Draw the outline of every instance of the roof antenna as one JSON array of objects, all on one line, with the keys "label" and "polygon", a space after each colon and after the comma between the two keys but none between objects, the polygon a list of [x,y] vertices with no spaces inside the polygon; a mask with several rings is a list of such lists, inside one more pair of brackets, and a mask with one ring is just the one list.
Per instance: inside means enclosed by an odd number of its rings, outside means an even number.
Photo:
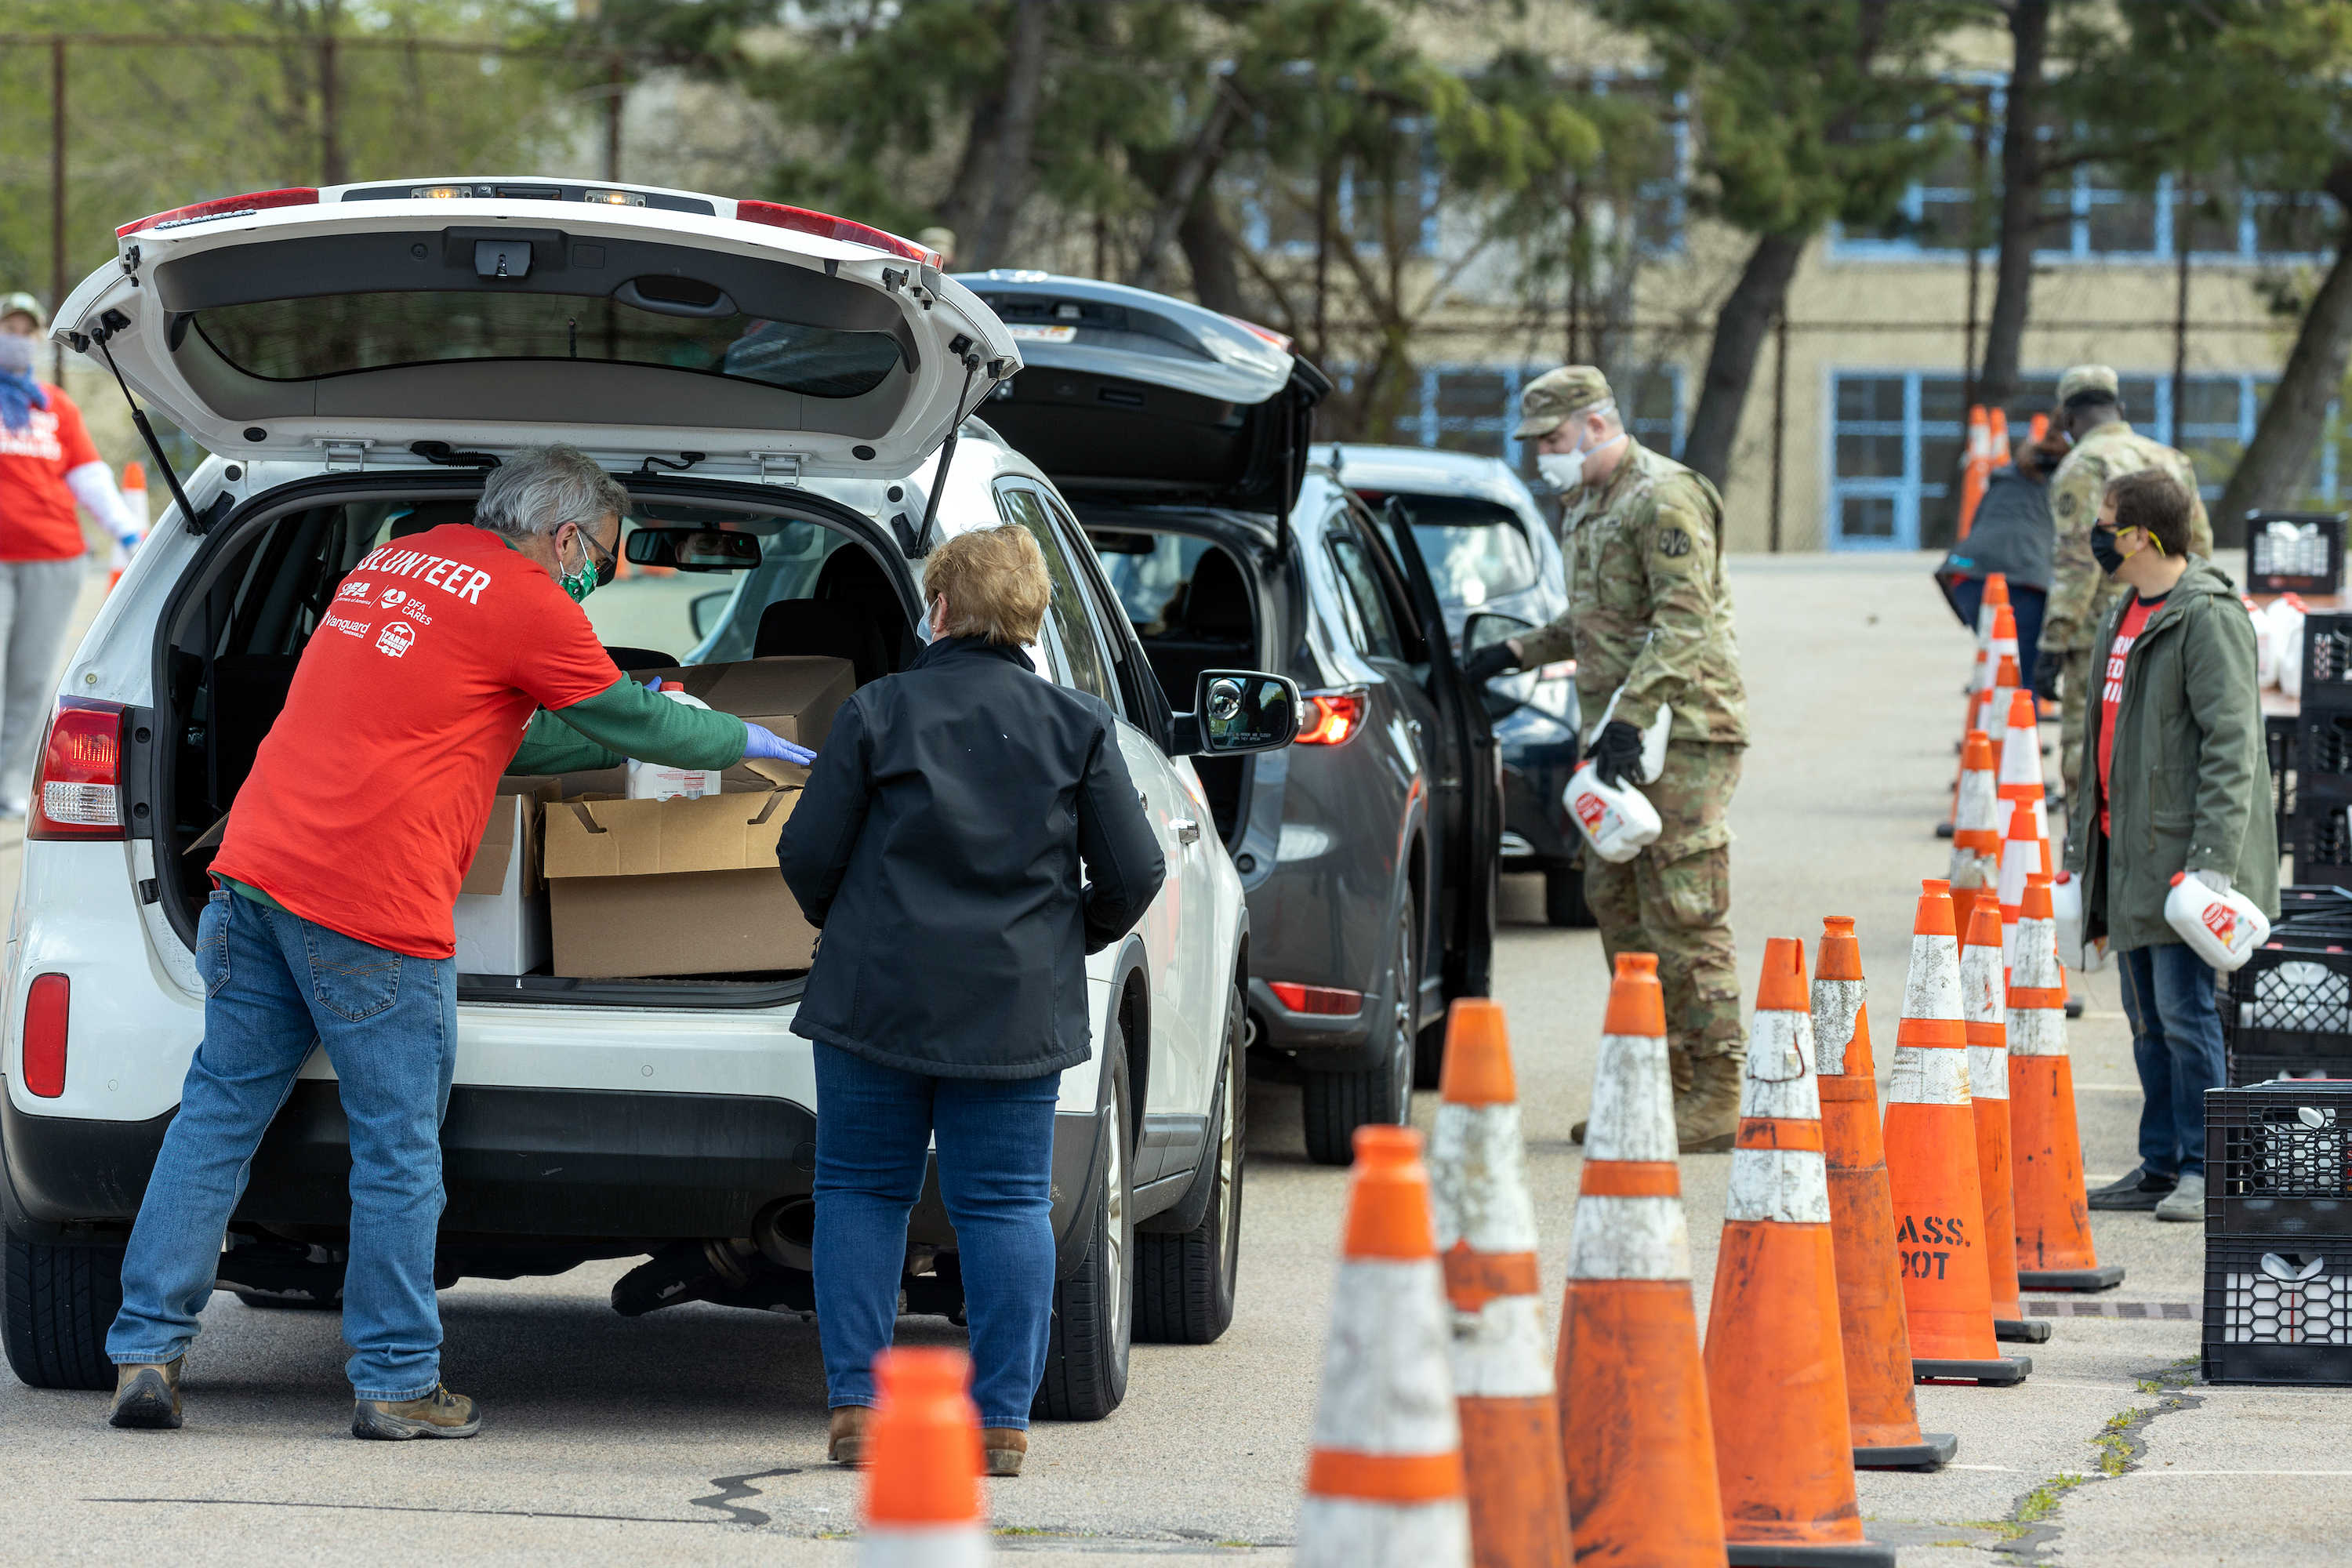
[{"label": "roof antenna", "polygon": [[70,332],[68,337],[78,352],[87,352],[87,344],[95,342],[123,394],[133,422],[162,474],[171,496],[182,513],[184,525],[190,533],[201,535],[205,531],[144,412],[136,402],[107,346],[110,337],[130,325],[130,320],[118,310],[110,309],[101,315],[99,325],[89,333]]}]

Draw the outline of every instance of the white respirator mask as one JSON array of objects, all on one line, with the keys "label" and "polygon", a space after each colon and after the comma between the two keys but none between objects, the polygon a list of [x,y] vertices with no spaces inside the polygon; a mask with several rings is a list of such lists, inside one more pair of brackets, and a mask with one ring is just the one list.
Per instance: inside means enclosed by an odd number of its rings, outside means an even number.
[{"label": "white respirator mask", "polygon": [[[1577,448],[1566,453],[1541,453],[1537,456],[1536,464],[1539,474],[1563,494],[1581,487],[1584,465],[1588,458],[1625,439],[1625,432],[1622,431],[1591,449],[1583,447],[1580,441]],[[1579,418],[1616,411],[1613,402],[1579,412]]]}]

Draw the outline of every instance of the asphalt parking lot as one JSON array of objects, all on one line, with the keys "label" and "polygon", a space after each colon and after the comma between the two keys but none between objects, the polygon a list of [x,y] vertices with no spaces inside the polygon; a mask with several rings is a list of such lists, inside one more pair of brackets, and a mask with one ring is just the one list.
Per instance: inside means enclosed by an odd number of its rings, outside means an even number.
[{"label": "asphalt parking lot", "polygon": [[[824,1464],[824,1399],[812,1325],[698,1305],[623,1321],[605,1303],[616,1262],[546,1281],[467,1282],[444,1295],[449,1384],[483,1401],[487,1428],[472,1442],[389,1447],[352,1442],[335,1318],[250,1309],[216,1295],[187,1374],[188,1425],[177,1434],[121,1434],[102,1426],[103,1395],[32,1392],[0,1374],[0,1557],[22,1563],[152,1556],[245,1568],[369,1554],[505,1563],[848,1563],[856,1478]],[[2339,1562],[2352,1491],[2351,1391],[2213,1388],[2194,1382],[2203,1234],[2142,1215],[2098,1216],[2101,1258],[2130,1269],[2093,1316],[2063,1315],[2021,1387],[1923,1389],[1922,1424],[1961,1436],[1958,1462],[1938,1474],[1870,1473],[1859,1484],[1866,1530],[1918,1566],[2036,1560],[2073,1565]],[[1927,833],[1948,789],[1966,643],[1915,557],[1743,559],[1733,568],[1756,738],[1735,812],[1735,917],[1750,987],[1766,935],[1816,937],[1824,914],[1857,917],[1885,1070],[1918,877],[1942,874],[1945,848]],[[1185,1562],[1288,1562],[1345,1176],[1305,1162],[1296,1091],[1263,1082],[1253,1089],[1240,1302],[1232,1331],[1213,1347],[1138,1346],[1126,1405],[1105,1423],[1040,1427],[1025,1475],[991,1487],[1001,1552],[1045,1563],[1126,1554]],[[1548,1294],[1559,1293],[1580,1162],[1567,1128],[1584,1112],[1606,982],[1597,937],[1542,926],[1539,883],[1509,882],[1496,977],[1517,1051]],[[2072,1030],[2086,1156],[2095,1179],[2129,1168],[2137,1101],[2112,973],[2087,977],[2087,1014]],[[1728,1160],[1684,1160],[1703,1320]],[[900,1342],[958,1343],[960,1331],[919,1318],[903,1321]],[[12,824],[0,859],[11,898],[16,860]]]}]

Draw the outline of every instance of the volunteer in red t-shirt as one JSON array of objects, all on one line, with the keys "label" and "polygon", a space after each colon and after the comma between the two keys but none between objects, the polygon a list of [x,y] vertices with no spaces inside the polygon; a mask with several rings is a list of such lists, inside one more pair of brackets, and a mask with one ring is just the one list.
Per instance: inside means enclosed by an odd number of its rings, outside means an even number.
[{"label": "volunteer in red t-shirt", "polygon": [[2106,613],[2092,647],[2105,653],[2098,699],[2088,707],[2077,771],[2082,799],[2070,800],[2065,864],[2081,880],[2086,938],[2102,939],[2114,954],[2143,1096],[2137,1169],[2086,1196],[2094,1209],[2152,1211],[2158,1219],[2195,1223],[2206,1216],[2204,1092],[2223,1083],[2226,1059],[2213,970],[2171,923],[2166,908],[2176,885],[2193,879],[2217,895],[2235,891],[2276,919],[2278,850],[2252,623],[2234,584],[2208,561],[2189,553],[2192,497],[2159,468],[2120,475],[2106,484],[2089,542],[2101,569],[2133,592]]},{"label": "volunteer in red t-shirt", "polygon": [[58,387],[36,379],[43,317],[39,302],[27,293],[0,296],[0,817],[21,818],[26,812],[35,748],[47,719],[61,655],[86,569],[88,548],[77,513],[78,502],[127,545],[135,543],[141,528],[89,440],[79,411]]},{"label": "volunteer in red t-shirt", "polygon": [[732,715],[667,701],[618,672],[578,604],[613,574],[626,490],[581,451],[560,446],[520,451],[487,479],[475,520],[386,541],[346,574],[305,647],[286,703],[230,809],[199,934],[197,966],[207,990],[205,1032],[140,1210],[122,1268],[122,1306],[107,1341],[120,1376],[111,1418],[116,1426],[177,1427],[181,1363],[215,1279],[220,1239],[244,1184],[246,1166],[315,1041],[334,1065],[350,1132],[352,1219],[342,1321],[355,1395],[352,1432],[360,1437],[470,1436],[479,1426],[475,1403],[441,1387],[433,1264],[443,1194],[437,1131],[453,1077],[457,1028],[452,907],[503,771],[616,763],[618,753],[676,766],[721,769],[748,757],[808,761],[813,754]]}]

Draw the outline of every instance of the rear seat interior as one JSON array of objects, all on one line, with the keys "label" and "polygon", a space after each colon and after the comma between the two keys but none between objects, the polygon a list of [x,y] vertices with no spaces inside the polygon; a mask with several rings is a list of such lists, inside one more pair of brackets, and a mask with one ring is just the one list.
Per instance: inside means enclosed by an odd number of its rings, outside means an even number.
[{"label": "rear seat interior", "polygon": [[835,549],[825,561],[809,598],[776,600],[763,609],[753,643],[753,657],[820,655],[851,659],[859,687],[905,668],[919,651],[896,591],[879,565],[863,549],[848,546]]},{"label": "rear seat interior", "polygon": [[[1137,627],[1145,654],[1172,709],[1181,712],[1192,709],[1200,675],[1211,668],[1258,668],[1255,607],[1247,583],[1232,554],[1213,543],[1202,552],[1192,574],[1155,627]],[[1220,837],[1230,845],[1235,841],[1244,787],[1246,758],[1198,756],[1192,759]]]}]

